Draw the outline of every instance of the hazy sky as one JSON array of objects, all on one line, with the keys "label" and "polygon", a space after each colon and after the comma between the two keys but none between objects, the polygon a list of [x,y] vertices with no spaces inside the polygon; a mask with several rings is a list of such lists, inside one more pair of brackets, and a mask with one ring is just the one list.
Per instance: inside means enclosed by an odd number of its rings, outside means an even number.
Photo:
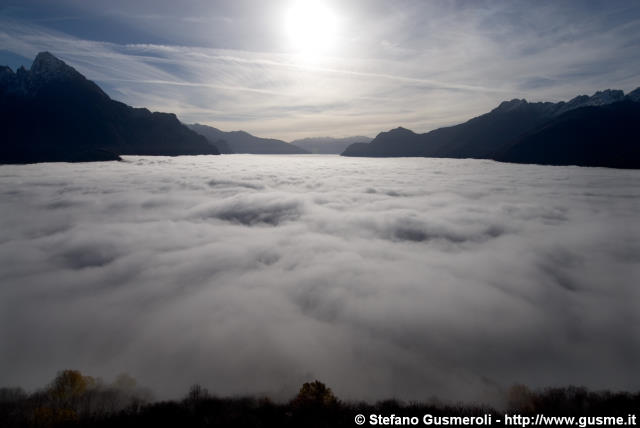
[{"label": "hazy sky", "polygon": [[3,0],[0,10],[0,61],[14,67],[22,63],[28,67],[37,51],[49,50],[101,85],[115,99],[154,110],[176,112],[182,121],[207,123],[226,130],[243,129],[259,135],[287,139],[309,136],[371,135],[401,125],[420,132],[460,122],[494,108],[502,100],[525,96],[529,101],[560,100],[606,88],[631,90],[640,85],[640,1],[544,1],[308,0],[232,1],[114,0],[107,2],[68,0],[55,1]]}]

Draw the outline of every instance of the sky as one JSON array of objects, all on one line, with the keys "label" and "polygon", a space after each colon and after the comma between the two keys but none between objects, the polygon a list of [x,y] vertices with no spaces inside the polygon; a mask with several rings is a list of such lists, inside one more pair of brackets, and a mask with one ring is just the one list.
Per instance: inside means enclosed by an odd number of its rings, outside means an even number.
[{"label": "sky", "polygon": [[71,0],[3,0],[0,6],[0,63],[28,68],[36,53],[47,49],[102,86],[111,97],[134,106],[176,113],[183,122],[208,124],[227,131],[241,129],[260,136],[290,140],[303,137],[369,135],[400,126],[420,132],[458,123],[491,110],[502,101],[520,97],[532,101],[559,101],[609,88],[632,90],[640,85],[640,3],[634,0],[534,1],[357,0],[183,1],[155,0],[106,2]]},{"label": "sky", "polygon": [[280,401],[292,398],[303,383],[319,379],[344,400],[443,400],[503,404],[509,386],[520,382],[532,388],[579,385],[595,390],[640,390],[640,315],[636,307],[640,297],[639,170],[521,165],[481,160],[411,158],[383,159],[293,155],[228,155],[224,156],[126,157],[124,162],[0,165],[0,368],[0,386],[21,386],[31,392],[49,382],[60,369],[74,369],[109,380],[125,371],[161,399],[182,397],[195,382],[219,396],[265,394]]}]

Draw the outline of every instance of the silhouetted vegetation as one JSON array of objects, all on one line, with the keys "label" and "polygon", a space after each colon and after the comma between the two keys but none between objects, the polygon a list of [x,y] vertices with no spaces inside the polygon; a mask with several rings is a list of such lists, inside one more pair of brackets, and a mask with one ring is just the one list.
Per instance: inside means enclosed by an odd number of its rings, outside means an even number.
[{"label": "silhouetted vegetation", "polygon": [[420,422],[425,414],[436,416],[480,416],[490,413],[497,416],[507,413],[524,415],[541,414],[548,416],[625,416],[635,413],[640,406],[640,393],[612,392],[593,392],[579,387],[554,388],[534,392],[523,385],[513,385],[506,394],[506,409],[499,409],[473,404],[404,403],[396,400],[388,400],[375,403],[350,403],[339,400],[327,386],[317,380],[303,385],[297,395],[287,402],[277,403],[265,397],[220,398],[213,395],[205,388],[199,385],[192,386],[184,398],[176,401],[153,401],[149,391],[139,387],[129,375],[121,375],[111,384],[73,370],[60,371],[51,383],[41,390],[29,393],[20,388],[0,388],[0,426],[8,428],[19,427],[309,427],[353,427],[355,414],[379,414],[384,416],[395,415],[420,418]]}]

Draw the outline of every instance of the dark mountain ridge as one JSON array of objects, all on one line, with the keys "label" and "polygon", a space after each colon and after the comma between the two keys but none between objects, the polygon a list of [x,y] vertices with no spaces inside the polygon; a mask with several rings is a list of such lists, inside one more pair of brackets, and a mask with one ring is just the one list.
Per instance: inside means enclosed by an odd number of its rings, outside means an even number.
[{"label": "dark mountain ridge", "polygon": [[[640,167],[640,157],[629,159],[624,163],[613,161],[613,157],[603,155],[608,151],[615,151],[632,156],[638,151],[638,134],[634,125],[640,121],[634,106],[640,98],[640,88],[626,95],[620,90],[608,90],[597,92],[592,96],[578,96],[567,102],[552,103],[548,102],[530,103],[523,99],[515,99],[503,102],[490,112],[472,119],[462,124],[438,129],[424,134],[417,134],[402,127],[380,133],[371,143],[351,145],[343,152],[344,156],[392,157],[431,157],[491,159],[512,162],[568,165],[605,166],[635,168]],[[582,132],[589,123],[581,123],[580,119],[599,122],[598,132],[592,133]],[[553,141],[553,150],[549,144],[534,144],[544,137],[545,141]],[[613,120],[610,111],[619,113],[621,120]],[[541,129],[546,129],[545,133],[535,137]],[[621,104],[611,111],[610,106]],[[616,137],[615,141],[606,136]],[[558,134],[561,128],[562,139]]]},{"label": "dark mountain ridge", "polygon": [[112,99],[93,82],[48,52],[42,52],[37,55],[29,71],[22,67],[14,73],[9,67],[0,67],[0,113],[3,118],[2,140],[0,144],[0,163],[30,163],[37,162],[118,160],[120,155],[182,155],[219,154],[218,150],[202,137],[183,125],[174,114],[151,112],[145,108],[134,108]]},{"label": "dark mountain ridge", "polygon": [[281,140],[257,137],[244,131],[236,131],[226,132],[210,126],[198,124],[188,125],[192,130],[205,137],[210,143],[223,148],[222,153],[273,154],[308,154],[309,152],[299,147]]},{"label": "dark mountain ridge", "polygon": [[619,168],[640,168],[640,142],[638,138],[640,134],[640,103],[628,99],[604,105],[582,107],[557,116],[539,128],[526,134],[494,155],[494,160],[517,163],[530,163],[559,165],[600,166]]}]

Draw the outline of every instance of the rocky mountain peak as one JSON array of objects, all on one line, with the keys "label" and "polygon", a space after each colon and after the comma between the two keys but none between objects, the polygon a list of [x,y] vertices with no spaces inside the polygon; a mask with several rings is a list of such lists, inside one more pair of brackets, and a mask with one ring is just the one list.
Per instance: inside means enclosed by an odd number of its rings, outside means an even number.
[{"label": "rocky mountain peak", "polygon": [[640,87],[639,87],[634,90],[630,92],[626,95],[626,98],[632,101],[636,102],[640,102]]},{"label": "rocky mountain peak", "polygon": [[47,80],[73,78],[82,78],[82,75],[72,67],[48,52],[40,52],[34,60],[30,69],[32,77]]},{"label": "rocky mountain peak", "polygon": [[506,112],[514,110],[520,107],[528,104],[528,102],[524,99],[516,99],[518,98],[507,101],[503,101],[498,107],[493,110],[495,112]]},{"label": "rocky mountain peak", "polygon": [[622,100],[624,97],[624,92],[621,90],[617,90],[607,89],[603,91],[597,91],[594,95],[589,98],[589,105],[603,105],[610,104],[614,102]]}]

